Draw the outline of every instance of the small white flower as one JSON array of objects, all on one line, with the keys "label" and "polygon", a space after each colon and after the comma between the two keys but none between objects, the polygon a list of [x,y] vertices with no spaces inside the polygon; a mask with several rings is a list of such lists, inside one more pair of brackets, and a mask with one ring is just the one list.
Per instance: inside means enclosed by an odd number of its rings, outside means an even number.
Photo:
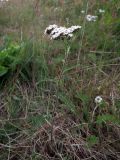
[{"label": "small white flower", "polygon": [[101,9],[99,9],[99,13],[105,13],[105,10]]},{"label": "small white flower", "polygon": [[61,32],[57,32],[59,33],[55,33],[55,34],[51,36],[51,40],[54,39],[56,39],[60,37]]},{"label": "small white flower", "polygon": [[68,34],[68,37],[71,38],[73,37],[73,34]]},{"label": "small white flower", "polygon": [[101,96],[97,96],[96,98],[95,96],[95,102],[96,104],[100,104],[103,100]]},{"label": "small white flower", "polygon": [[59,10],[58,9],[57,6],[54,10],[55,11]]},{"label": "small white flower", "polygon": [[67,29],[64,27],[57,27],[59,28],[55,28],[51,33],[51,35],[53,35],[57,33],[61,34],[62,33]]},{"label": "small white flower", "polygon": [[77,26],[73,26],[69,27],[74,30],[73,31],[81,28],[81,26],[75,25]]},{"label": "small white flower", "polygon": [[86,12],[83,10],[81,10],[81,13],[84,14]]},{"label": "small white flower", "polygon": [[87,21],[94,21],[95,22],[98,17],[98,16],[87,15],[86,18]]}]

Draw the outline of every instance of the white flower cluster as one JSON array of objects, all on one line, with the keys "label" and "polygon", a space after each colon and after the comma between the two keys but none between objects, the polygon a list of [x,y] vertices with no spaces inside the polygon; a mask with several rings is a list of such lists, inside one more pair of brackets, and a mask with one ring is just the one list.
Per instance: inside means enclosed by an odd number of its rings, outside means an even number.
[{"label": "white flower cluster", "polygon": [[105,10],[101,9],[99,9],[99,13],[105,13]]},{"label": "white flower cluster", "polygon": [[89,21],[94,21],[95,22],[97,20],[98,16],[88,15],[86,15],[86,20]]},{"label": "white flower cluster", "polygon": [[84,14],[85,12],[85,10],[81,10],[81,13]]},{"label": "white flower cluster", "polygon": [[100,104],[103,100],[101,96],[97,96],[96,98],[95,96],[95,102],[96,104]]},{"label": "white flower cluster", "polygon": [[52,39],[56,40],[54,39],[65,38],[69,38],[73,37],[73,32],[74,32],[80,29],[82,27],[77,25],[78,26],[71,26],[70,28],[62,27],[60,25],[60,27],[54,24],[53,25],[49,25],[45,30],[44,34],[46,35],[46,34],[50,35],[51,41]]}]

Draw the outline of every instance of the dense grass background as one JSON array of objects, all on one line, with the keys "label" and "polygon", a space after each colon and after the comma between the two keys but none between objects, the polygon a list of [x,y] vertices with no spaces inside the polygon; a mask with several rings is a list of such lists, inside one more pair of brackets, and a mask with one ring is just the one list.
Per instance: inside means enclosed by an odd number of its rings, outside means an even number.
[{"label": "dense grass background", "polygon": [[[0,67],[0,156],[0,160],[40,160],[44,159],[49,160],[97,160],[120,160],[120,4],[119,0],[103,0],[99,1],[95,0],[18,0],[11,0],[1,5],[0,6],[0,58],[4,50],[6,57],[0,60],[0,65],[6,67],[8,71]],[[58,25],[69,27],[72,25],[81,25],[82,29],[70,40],[64,40],[52,41],[44,35],[44,31],[47,26],[54,23]],[[97,15],[98,18],[96,22],[88,22],[85,18],[86,14]],[[94,99],[98,95],[103,98],[103,102],[99,105],[95,104]],[[16,45],[21,48],[13,53],[13,49]],[[99,9],[105,9],[105,14],[99,13]],[[5,52],[5,49],[10,50],[9,54]],[[83,9],[85,13],[80,13]],[[11,52],[11,44],[13,47]]]}]

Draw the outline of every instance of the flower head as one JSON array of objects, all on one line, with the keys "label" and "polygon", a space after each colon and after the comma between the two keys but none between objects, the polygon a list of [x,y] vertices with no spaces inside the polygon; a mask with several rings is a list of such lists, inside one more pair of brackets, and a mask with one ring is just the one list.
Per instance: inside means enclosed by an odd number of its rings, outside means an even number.
[{"label": "flower head", "polygon": [[99,9],[99,13],[105,13],[105,10],[101,9]]},{"label": "flower head", "polygon": [[80,29],[82,27],[77,25],[76,26],[72,26],[68,28],[60,26],[59,28],[58,26],[54,24],[55,25],[49,25],[45,30],[44,34],[48,34],[49,35],[51,40],[53,39],[56,40],[54,39],[65,38],[69,38],[73,37],[73,32],[74,32]]},{"label": "flower head", "polygon": [[83,10],[81,10],[81,13],[84,14],[86,12]]},{"label": "flower head", "polygon": [[95,96],[95,102],[96,104],[100,104],[103,100],[101,96],[97,96],[96,98]]},{"label": "flower head", "polygon": [[89,21],[94,21],[95,22],[98,17],[99,16],[87,15],[86,16],[86,20]]}]

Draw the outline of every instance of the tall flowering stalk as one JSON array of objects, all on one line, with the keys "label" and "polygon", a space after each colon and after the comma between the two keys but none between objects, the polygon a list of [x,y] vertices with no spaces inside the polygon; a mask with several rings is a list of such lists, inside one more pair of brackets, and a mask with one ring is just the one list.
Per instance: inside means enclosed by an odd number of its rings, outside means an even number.
[{"label": "tall flowering stalk", "polygon": [[60,39],[64,41],[65,51],[65,59],[63,61],[63,66],[64,66],[67,60],[68,56],[70,52],[70,41],[67,40],[71,39],[74,35],[74,33],[78,31],[78,30],[82,28],[82,27],[78,25],[72,26],[68,28],[56,25],[57,24],[52,24],[54,25],[50,25],[45,29],[44,33],[46,36],[47,34],[51,41],[52,40],[60,40]]}]

